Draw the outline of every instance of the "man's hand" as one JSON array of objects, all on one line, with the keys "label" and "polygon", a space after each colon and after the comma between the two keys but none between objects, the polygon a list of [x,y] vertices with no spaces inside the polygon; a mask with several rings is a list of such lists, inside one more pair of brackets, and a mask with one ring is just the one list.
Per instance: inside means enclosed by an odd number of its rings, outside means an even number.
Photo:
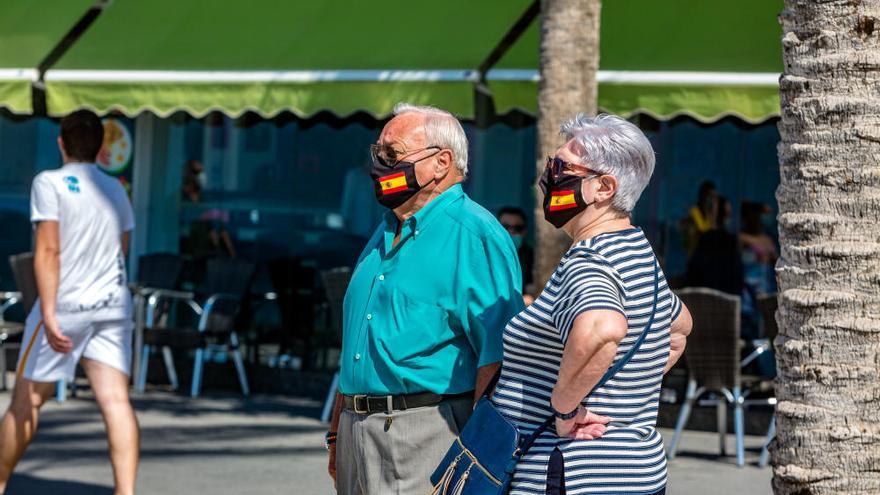
[{"label": "man's hand", "polygon": [[66,354],[73,350],[73,343],[71,339],[63,334],[54,315],[48,317],[44,317],[43,326],[49,344],[52,349],[57,352]]},{"label": "man's hand", "polygon": [[558,437],[565,437],[582,440],[592,440],[603,436],[606,430],[606,425],[611,418],[590,412],[582,406],[578,406],[578,411],[576,416],[569,420],[563,420],[556,417],[556,429]]}]

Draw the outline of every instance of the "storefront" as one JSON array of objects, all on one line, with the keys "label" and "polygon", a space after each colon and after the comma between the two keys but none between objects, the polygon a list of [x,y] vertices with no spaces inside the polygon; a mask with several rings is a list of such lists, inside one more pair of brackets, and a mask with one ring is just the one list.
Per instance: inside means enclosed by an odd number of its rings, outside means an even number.
[{"label": "storefront", "polygon": [[[533,214],[538,25],[534,20],[489,72],[480,73],[481,63],[533,2],[455,2],[442,12],[401,0],[366,4],[195,2],[117,0],[100,9],[73,42],[58,52],[71,26],[82,24],[94,1],[54,1],[50,20],[30,3],[17,0],[1,7],[0,44],[28,49],[0,51],[0,206],[5,217],[0,256],[28,248],[27,195],[32,175],[58,165],[56,118],[78,108],[91,108],[114,119],[130,133],[131,159],[116,170],[130,185],[138,222],[131,259],[150,252],[213,249],[258,260],[294,255],[309,258],[320,268],[350,263],[379,215],[365,172],[368,144],[375,140],[394,103],[401,101],[442,106],[465,118],[472,149],[472,174],[465,187],[475,200],[492,210],[513,204]],[[671,274],[683,271],[684,253],[677,223],[694,201],[699,183],[708,179],[734,204],[734,229],[740,200],[772,203],[777,182],[775,116],[778,112],[779,28],[774,18],[782,3],[750,0],[727,6],[691,0],[659,4],[649,0],[627,0],[603,5],[599,107],[635,119],[651,138],[658,154],[658,170],[635,215],[662,253]],[[195,200],[184,192],[188,161],[203,163],[202,194]],[[495,110],[488,120],[474,98],[477,86],[489,90]],[[208,247],[203,236],[221,238]]]}]

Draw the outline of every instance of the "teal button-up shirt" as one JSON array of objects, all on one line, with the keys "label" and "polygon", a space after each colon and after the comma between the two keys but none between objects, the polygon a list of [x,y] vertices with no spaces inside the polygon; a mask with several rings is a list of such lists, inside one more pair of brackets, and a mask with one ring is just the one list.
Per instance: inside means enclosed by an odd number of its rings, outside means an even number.
[{"label": "teal button-up shirt", "polygon": [[427,392],[442,394],[463,393],[474,389],[477,368],[502,360],[502,332],[508,321],[522,309],[521,274],[516,251],[509,236],[492,215],[465,195],[460,185],[456,185],[435,198],[403,224],[398,245],[392,246],[399,220],[390,211],[364,248],[354,272],[344,300],[340,385],[341,393],[382,395]]}]

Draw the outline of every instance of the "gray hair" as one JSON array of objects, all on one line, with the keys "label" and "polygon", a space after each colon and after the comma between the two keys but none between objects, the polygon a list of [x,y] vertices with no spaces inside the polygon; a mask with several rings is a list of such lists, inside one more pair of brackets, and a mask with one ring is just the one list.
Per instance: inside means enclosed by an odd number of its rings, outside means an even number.
[{"label": "gray hair", "polygon": [[561,134],[568,140],[575,139],[585,152],[581,159],[582,164],[598,172],[614,176],[618,182],[618,189],[612,200],[612,208],[625,213],[630,213],[650,180],[655,166],[655,156],[651,143],[638,127],[624,119],[615,115],[601,114],[593,118],[582,113],[561,125]]},{"label": "gray hair", "polygon": [[428,146],[438,146],[452,151],[455,165],[464,178],[468,175],[468,143],[466,135],[459,121],[449,112],[431,106],[418,106],[402,102],[395,105],[392,113],[396,116],[408,113],[416,113],[425,116],[425,131]]}]

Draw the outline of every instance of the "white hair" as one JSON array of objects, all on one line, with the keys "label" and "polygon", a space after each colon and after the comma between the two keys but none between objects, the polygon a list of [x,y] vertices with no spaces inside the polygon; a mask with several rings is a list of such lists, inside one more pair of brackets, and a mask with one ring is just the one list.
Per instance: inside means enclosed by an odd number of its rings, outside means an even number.
[{"label": "white hair", "polygon": [[618,182],[618,188],[612,200],[612,208],[625,213],[630,213],[650,180],[655,166],[655,156],[651,143],[638,127],[624,119],[615,115],[601,114],[593,118],[582,113],[561,125],[561,134],[569,141],[574,138],[582,149],[581,163],[595,171],[614,176]]},{"label": "white hair", "polygon": [[456,168],[460,171],[463,177],[467,177],[468,169],[468,143],[466,135],[459,121],[449,112],[431,106],[418,106],[402,102],[395,105],[392,113],[396,116],[408,113],[416,113],[425,116],[425,124],[424,128],[428,146],[436,146],[451,150]]}]

